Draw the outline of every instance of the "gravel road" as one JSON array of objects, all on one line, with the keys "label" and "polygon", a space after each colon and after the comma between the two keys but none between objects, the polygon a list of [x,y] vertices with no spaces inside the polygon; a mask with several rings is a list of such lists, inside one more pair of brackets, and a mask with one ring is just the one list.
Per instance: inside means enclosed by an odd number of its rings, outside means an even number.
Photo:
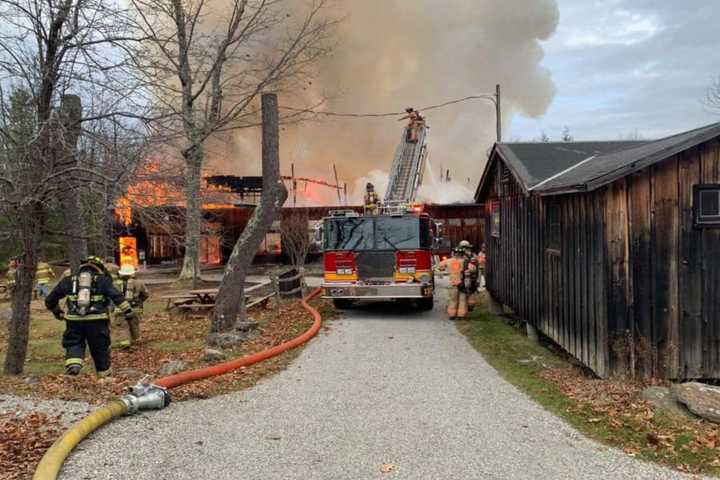
[{"label": "gravel road", "polygon": [[690,478],[628,457],[623,453],[589,441],[500,378],[444,316],[440,301],[434,310],[420,315],[386,304],[350,311],[316,339],[288,369],[247,391],[206,400],[174,404],[166,410],[119,420],[97,433],[72,455],[63,471],[62,479],[366,479],[590,479],[629,478],[637,479]]}]

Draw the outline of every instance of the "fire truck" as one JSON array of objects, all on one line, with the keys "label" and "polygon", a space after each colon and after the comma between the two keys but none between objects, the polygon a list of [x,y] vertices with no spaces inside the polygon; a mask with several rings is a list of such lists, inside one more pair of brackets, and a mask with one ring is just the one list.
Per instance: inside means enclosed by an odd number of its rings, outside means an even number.
[{"label": "fire truck", "polygon": [[439,228],[428,214],[423,212],[422,206],[414,203],[417,191],[421,183],[427,155],[427,126],[421,126],[416,142],[411,142],[406,127],[394,158],[384,201],[375,212],[362,214],[348,210],[331,211],[329,216],[323,219],[319,235],[322,242],[324,265],[323,296],[332,299],[337,308],[349,308],[355,300],[388,299],[411,302],[420,310],[432,310],[435,285],[433,271],[433,251],[441,241]]}]

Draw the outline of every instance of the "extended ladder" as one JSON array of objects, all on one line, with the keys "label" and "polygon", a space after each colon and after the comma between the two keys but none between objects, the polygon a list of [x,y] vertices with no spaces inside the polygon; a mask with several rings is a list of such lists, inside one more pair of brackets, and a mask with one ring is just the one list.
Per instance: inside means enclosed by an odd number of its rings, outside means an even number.
[{"label": "extended ladder", "polygon": [[389,181],[384,200],[386,205],[413,202],[422,181],[427,153],[427,125],[419,129],[417,143],[408,142],[408,126],[404,129],[400,144],[396,151],[390,172]]}]

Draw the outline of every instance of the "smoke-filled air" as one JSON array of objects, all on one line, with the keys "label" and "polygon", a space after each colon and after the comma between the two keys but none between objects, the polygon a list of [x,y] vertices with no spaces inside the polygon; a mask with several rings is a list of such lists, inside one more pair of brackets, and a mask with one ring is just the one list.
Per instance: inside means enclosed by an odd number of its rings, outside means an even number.
[{"label": "smoke-filled air", "polygon": [[[347,113],[378,113],[402,111],[407,107],[419,108],[470,95],[493,93],[497,82],[502,88],[503,124],[508,127],[514,115],[537,116],[543,114],[553,100],[555,89],[550,72],[541,65],[544,53],[541,43],[553,34],[558,24],[559,12],[555,0],[419,0],[412,2],[400,0],[336,0],[328,14],[340,19],[334,52],[319,64],[314,78],[296,91],[294,96],[285,95],[279,99],[283,106],[305,107],[320,104],[315,110]],[[375,182],[382,195],[395,149],[400,141],[404,124],[398,117],[370,118],[320,117],[314,120],[285,126],[281,133],[282,174],[289,175],[292,162],[297,176],[322,178],[334,182],[332,164],[336,165],[341,183],[347,182],[350,202],[359,203],[366,181]],[[483,100],[470,101],[423,113],[429,126],[429,162],[420,196],[420,200],[444,203],[470,201],[495,137],[495,116],[493,103]],[[259,132],[242,131],[221,142],[214,142],[216,155],[211,155],[210,167],[230,174],[260,175],[258,144]],[[315,202],[337,203],[336,192],[309,184]],[[449,175],[450,182],[440,181]]]}]

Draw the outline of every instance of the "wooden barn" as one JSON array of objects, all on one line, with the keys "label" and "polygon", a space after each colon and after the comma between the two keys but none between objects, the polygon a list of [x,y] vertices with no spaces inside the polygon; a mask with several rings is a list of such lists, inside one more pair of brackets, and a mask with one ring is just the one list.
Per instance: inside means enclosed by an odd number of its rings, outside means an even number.
[{"label": "wooden barn", "polygon": [[494,146],[476,193],[476,202],[485,204],[488,253],[487,286],[492,296],[548,336],[601,377],[612,375],[638,375],[677,379],[720,377],[720,124],[715,124],[655,141],[547,143],[501,143]]}]

